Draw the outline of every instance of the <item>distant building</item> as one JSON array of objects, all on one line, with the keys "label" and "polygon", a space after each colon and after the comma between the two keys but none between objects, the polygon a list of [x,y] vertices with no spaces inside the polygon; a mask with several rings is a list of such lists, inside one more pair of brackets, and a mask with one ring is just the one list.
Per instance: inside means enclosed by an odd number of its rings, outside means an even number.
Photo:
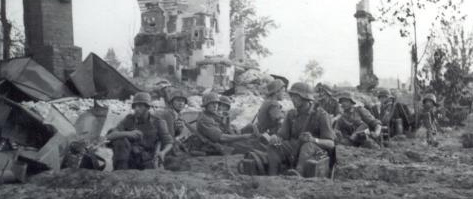
[{"label": "distant building", "polygon": [[[234,66],[228,59],[231,50],[230,39],[230,0],[138,0],[142,14],[141,27],[140,33],[135,38],[135,46],[133,58],[134,77],[153,75],[168,77],[206,87],[211,87],[225,90],[233,79]],[[213,78],[213,83],[207,82]],[[225,73],[225,78],[220,77]],[[199,81],[205,78],[206,81]]]}]

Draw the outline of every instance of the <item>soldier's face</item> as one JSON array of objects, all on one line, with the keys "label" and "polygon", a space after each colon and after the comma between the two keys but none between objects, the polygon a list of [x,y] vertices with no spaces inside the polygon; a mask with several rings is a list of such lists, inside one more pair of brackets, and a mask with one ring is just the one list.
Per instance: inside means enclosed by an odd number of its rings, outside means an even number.
[{"label": "soldier's face", "polygon": [[430,100],[425,100],[424,103],[424,107],[427,109],[432,109],[434,107],[434,103]]},{"label": "soldier's face", "polygon": [[216,102],[211,102],[213,103],[209,103],[206,107],[206,110],[212,113],[217,114],[218,114],[218,110],[219,104]]},{"label": "soldier's face", "polygon": [[139,103],[137,105],[136,103],[133,107],[134,112],[137,116],[142,117],[140,116],[145,116],[148,112],[150,107],[145,104]]},{"label": "soldier's face", "polygon": [[285,90],[284,86],[283,88],[282,88],[275,93],[275,95],[277,99],[278,100],[282,100],[284,96]]},{"label": "soldier's face", "polygon": [[292,103],[293,103],[294,107],[298,108],[302,106],[304,101],[299,95],[290,94],[292,95],[290,95],[291,99]]},{"label": "soldier's face", "polygon": [[381,104],[385,104],[386,103],[388,98],[386,97],[388,96],[379,96],[378,98]]},{"label": "soldier's face", "polygon": [[342,109],[347,110],[353,107],[353,105],[350,100],[346,99],[341,99],[340,102]]},{"label": "soldier's face", "polygon": [[228,114],[229,110],[230,110],[230,106],[229,106],[225,104],[220,104],[218,107],[218,111],[221,115],[225,115]]},{"label": "soldier's face", "polygon": [[172,102],[172,104],[174,108],[176,111],[180,111],[184,109],[186,104],[185,101],[185,99],[179,98],[175,98]]}]

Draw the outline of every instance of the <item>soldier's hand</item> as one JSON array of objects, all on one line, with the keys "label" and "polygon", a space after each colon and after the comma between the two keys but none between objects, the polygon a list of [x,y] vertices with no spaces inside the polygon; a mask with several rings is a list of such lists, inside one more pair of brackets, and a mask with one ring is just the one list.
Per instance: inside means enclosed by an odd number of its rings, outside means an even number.
[{"label": "soldier's hand", "polygon": [[275,146],[283,144],[282,143],[282,142],[279,136],[272,135],[269,141],[269,142],[271,145],[275,145]]},{"label": "soldier's hand", "polygon": [[375,129],[371,134],[373,137],[377,138],[381,135],[382,127],[381,125],[377,125]]},{"label": "soldier's hand", "polygon": [[159,152],[157,152],[155,156],[155,161],[157,161],[159,163],[163,163],[165,158],[165,153],[161,151]]},{"label": "soldier's hand", "polygon": [[303,143],[310,142],[312,138],[312,136],[310,132],[303,132],[299,137],[299,138]]},{"label": "soldier's hand", "polygon": [[137,140],[142,138],[143,134],[140,130],[132,130],[134,131],[130,131],[129,134],[129,138]]}]

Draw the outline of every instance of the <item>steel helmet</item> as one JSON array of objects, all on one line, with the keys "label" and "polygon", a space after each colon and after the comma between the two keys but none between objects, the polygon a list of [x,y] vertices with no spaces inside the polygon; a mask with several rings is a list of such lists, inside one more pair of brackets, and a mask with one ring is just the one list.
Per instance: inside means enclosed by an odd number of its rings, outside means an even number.
[{"label": "steel helmet", "polygon": [[174,99],[179,98],[184,99],[186,104],[188,103],[187,95],[183,90],[179,89],[173,89],[170,94],[169,99],[171,103]]},{"label": "steel helmet", "polygon": [[353,93],[349,92],[344,92],[340,94],[339,98],[340,99],[338,100],[340,104],[342,100],[345,99],[349,100],[352,104],[356,104],[356,103],[354,99]]},{"label": "steel helmet", "polygon": [[288,92],[290,94],[297,95],[306,100],[312,101],[314,100],[312,90],[310,86],[308,84],[300,82],[298,82],[293,84]]},{"label": "steel helmet", "polygon": [[383,88],[381,89],[380,89],[378,93],[378,97],[385,96],[389,98],[394,98],[394,97],[388,89]]},{"label": "steel helmet", "polygon": [[281,89],[285,87],[285,85],[283,81],[279,79],[278,79],[271,81],[267,86],[267,91],[268,91],[267,95],[270,95],[275,93]]},{"label": "steel helmet", "polygon": [[426,100],[429,100],[433,102],[435,106],[438,106],[437,100],[435,95],[431,93],[427,94],[426,94],[423,99],[422,101],[424,104]]},{"label": "steel helmet", "polygon": [[225,96],[220,96],[219,101],[221,104],[225,104],[226,105],[231,106],[232,101],[229,97]]},{"label": "steel helmet", "polygon": [[209,104],[214,102],[218,103],[220,102],[220,98],[219,98],[218,94],[211,92],[206,94],[202,97],[202,107],[206,107]]},{"label": "steel helmet", "polygon": [[151,105],[151,97],[149,93],[145,92],[139,92],[135,94],[133,98],[132,106],[133,108],[135,104],[141,103],[146,105],[150,107]]}]

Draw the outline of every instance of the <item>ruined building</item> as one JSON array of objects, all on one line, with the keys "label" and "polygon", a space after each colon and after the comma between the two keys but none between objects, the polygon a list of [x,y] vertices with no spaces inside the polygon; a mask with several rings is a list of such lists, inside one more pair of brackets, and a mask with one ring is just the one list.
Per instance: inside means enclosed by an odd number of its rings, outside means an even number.
[{"label": "ruined building", "polygon": [[138,0],[141,11],[141,31],[135,38],[135,46],[133,59],[134,71],[134,77],[141,77],[151,75],[161,76],[207,88],[227,89],[234,77],[234,66],[228,59],[231,50],[230,39],[230,0]]},{"label": "ruined building", "polygon": [[69,75],[81,64],[82,54],[81,48],[74,46],[73,31],[72,6],[71,0],[23,0],[24,8],[24,19],[26,42],[26,54],[30,56],[37,62],[63,81],[67,80]]},{"label": "ruined building", "polygon": [[364,91],[369,91],[374,88],[378,85],[378,79],[373,71],[373,46],[374,40],[372,32],[371,23],[374,19],[369,10],[369,0],[361,0],[356,7],[357,10],[355,14],[355,18],[357,19],[358,43],[359,47],[360,78],[360,84],[358,87],[359,90]]}]

